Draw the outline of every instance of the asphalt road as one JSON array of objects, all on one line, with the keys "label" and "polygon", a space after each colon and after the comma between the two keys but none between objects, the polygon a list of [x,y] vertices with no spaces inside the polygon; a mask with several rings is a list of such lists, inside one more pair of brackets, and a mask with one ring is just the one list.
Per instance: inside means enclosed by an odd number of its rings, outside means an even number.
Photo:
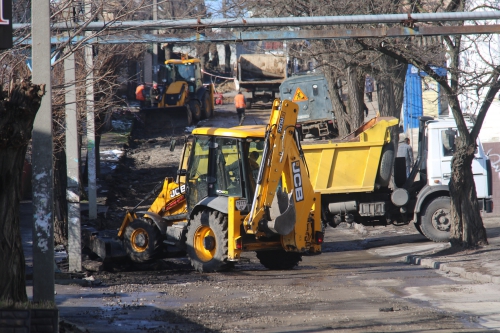
[{"label": "asphalt road", "polygon": [[246,254],[233,271],[224,273],[202,274],[193,271],[185,258],[163,260],[143,271],[121,271],[93,273],[94,287],[85,287],[75,284],[56,284],[56,297],[61,318],[93,333],[152,332],[384,332],[392,331],[407,332],[463,332],[500,330],[500,285],[478,283],[436,270],[404,264],[403,259],[405,255],[440,249],[445,245],[430,242],[410,227],[379,227],[369,231],[363,236],[356,229],[343,226],[337,229],[327,228],[324,251],[321,255],[305,257],[296,269],[289,271],[270,271],[262,267],[253,254]]}]

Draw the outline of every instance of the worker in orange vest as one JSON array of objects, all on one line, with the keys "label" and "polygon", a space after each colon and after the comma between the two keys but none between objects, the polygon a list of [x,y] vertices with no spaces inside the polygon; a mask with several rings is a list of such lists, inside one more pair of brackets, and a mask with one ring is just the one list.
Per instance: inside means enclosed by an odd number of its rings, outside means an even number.
[{"label": "worker in orange vest", "polygon": [[246,99],[244,95],[243,95],[241,91],[239,91],[237,95],[234,98],[234,102],[238,116],[239,120],[239,125],[240,127],[243,123],[245,117]]},{"label": "worker in orange vest", "polygon": [[136,100],[140,101],[140,105],[143,106],[145,106],[145,99],[146,101],[145,94],[145,90],[144,92],[145,86],[143,82],[142,84],[138,85],[135,92],[136,96]]}]

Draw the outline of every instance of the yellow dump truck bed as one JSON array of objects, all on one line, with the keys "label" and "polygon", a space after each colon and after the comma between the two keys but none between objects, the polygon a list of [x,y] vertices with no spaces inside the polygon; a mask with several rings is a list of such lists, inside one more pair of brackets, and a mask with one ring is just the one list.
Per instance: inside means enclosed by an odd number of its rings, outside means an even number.
[{"label": "yellow dump truck bed", "polygon": [[309,171],[311,181],[315,190],[325,194],[364,192],[370,192],[374,190],[378,171],[384,145],[391,142],[389,128],[398,124],[398,119],[391,117],[376,117],[366,123],[341,141],[307,145],[302,146]]}]

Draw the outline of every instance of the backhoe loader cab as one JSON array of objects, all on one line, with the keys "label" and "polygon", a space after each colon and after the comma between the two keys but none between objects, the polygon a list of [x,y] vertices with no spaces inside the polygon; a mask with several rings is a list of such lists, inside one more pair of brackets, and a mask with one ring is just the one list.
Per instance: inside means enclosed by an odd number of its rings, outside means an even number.
[{"label": "backhoe loader cab", "polygon": [[[262,160],[264,133],[260,131],[254,134],[250,125],[245,128],[225,129],[216,129],[209,135],[207,129],[195,129],[193,147],[186,172],[189,189],[187,199],[189,210],[195,213],[197,205],[206,201],[220,201],[223,206],[227,206],[227,197],[234,197],[245,198],[249,200],[253,199],[258,172],[259,164]],[[227,207],[223,207],[223,211],[227,211]]]},{"label": "backhoe loader cab", "polygon": [[188,84],[189,88],[188,90],[190,94],[192,94],[203,86],[202,80],[201,65],[198,59],[192,59],[188,60],[167,60],[164,67],[165,69],[162,73],[161,81],[165,80],[165,84],[169,85],[174,82],[184,81]]}]

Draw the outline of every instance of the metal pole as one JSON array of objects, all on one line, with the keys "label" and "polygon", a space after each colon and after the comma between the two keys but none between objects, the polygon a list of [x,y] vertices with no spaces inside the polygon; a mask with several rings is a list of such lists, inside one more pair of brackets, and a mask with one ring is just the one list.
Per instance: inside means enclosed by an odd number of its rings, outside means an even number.
[{"label": "metal pole", "polygon": [[[77,22],[75,26],[80,27],[85,25],[85,30],[119,30],[135,28],[135,29],[154,30],[161,28],[192,28],[196,29],[215,28],[253,27],[286,26],[329,25],[358,24],[406,23],[429,22],[491,20],[500,19],[500,11],[476,11],[472,12],[425,13],[358,15],[330,16],[294,17],[245,18],[221,18],[174,20],[155,20],[100,22]],[[71,30],[75,29],[64,22],[52,24],[52,28],[58,30]],[[25,28],[30,26],[27,24],[13,24],[13,29]]]},{"label": "metal pole", "polygon": [[[93,220],[97,219],[97,201],[96,168],[96,158],[95,135],[94,99],[93,53],[93,46],[88,44],[85,48],[85,55],[86,77],[85,83],[86,87],[87,127],[87,155],[88,177],[88,195],[89,219]],[[92,3],[88,0],[85,5],[85,14],[86,18],[91,18],[91,9]]]},{"label": "metal pole", "polygon": [[33,191],[32,198],[34,223],[33,230],[33,302],[54,302],[55,281],[54,266],[54,225],[53,202],[53,147],[52,136],[51,71],[50,61],[51,57],[50,32],[50,14],[49,1],[32,1],[32,34],[34,42],[32,49],[32,81],[36,84],[45,84],[46,95],[42,98],[40,107],[34,122],[32,140]]},{"label": "metal pole", "polygon": [[[158,43],[153,43],[152,52],[153,75],[152,77],[154,82],[158,82]],[[153,17],[153,21],[159,20],[158,19],[158,11],[157,0],[153,0],[153,14],[152,12]],[[154,29],[153,34],[157,34],[158,32],[159,31],[155,30]]]},{"label": "metal pole", "polygon": [[76,92],[75,57],[72,51],[68,49],[69,55],[64,61],[65,79],[66,93],[65,93],[66,125],[66,153],[67,175],[67,182],[66,197],[68,204],[68,246],[69,268],[69,272],[79,272],[82,270],[81,261],[81,232],[80,209],[79,184],[80,184],[79,161],[78,128],[76,100]]},{"label": "metal pole", "polygon": [[[480,34],[496,34],[500,33],[500,25],[497,24],[493,25],[440,26],[432,26],[408,28],[407,27],[373,28],[358,28],[348,29],[338,28],[327,30],[309,30],[285,31],[281,30],[275,31],[227,31],[227,29],[216,32],[207,32],[203,34],[190,32],[191,33],[181,33],[173,35],[143,34],[139,36],[122,34],[118,35],[103,36],[98,38],[93,38],[86,41],[89,44],[119,44],[142,43],[178,43],[201,42],[231,42],[275,40],[277,41],[286,40],[300,40],[333,39],[403,37]],[[69,41],[69,37],[54,37],[50,39],[52,44],[58,44]],[[83,40],[83,36],[73,36],[71,40],[73,44]],[[31,39],[25,39],[20,44],[27,45],[31,44]]]}]

